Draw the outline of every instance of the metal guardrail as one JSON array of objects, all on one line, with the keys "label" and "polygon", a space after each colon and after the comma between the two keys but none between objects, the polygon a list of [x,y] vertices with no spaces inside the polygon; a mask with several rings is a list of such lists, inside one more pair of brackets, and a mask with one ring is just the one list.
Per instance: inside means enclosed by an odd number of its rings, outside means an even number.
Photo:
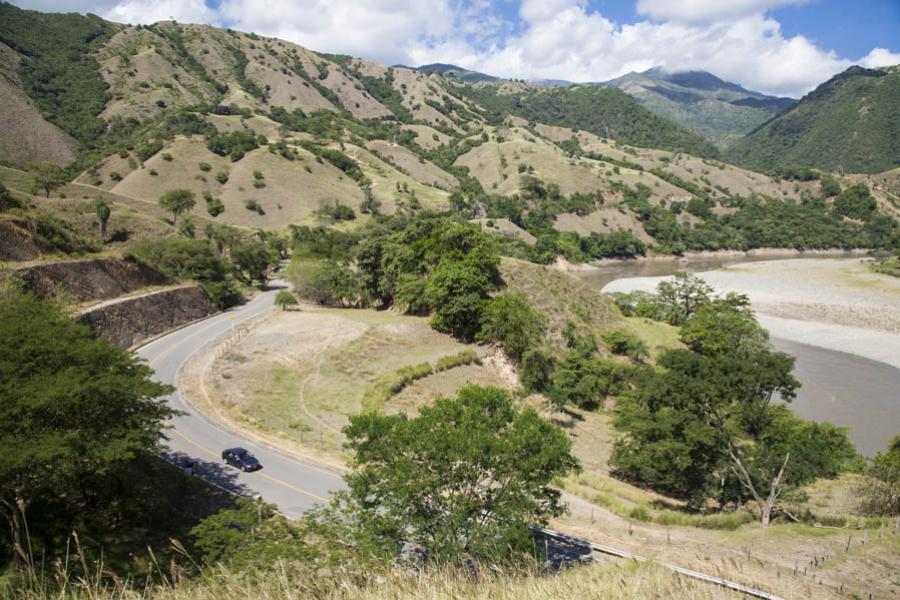
[{"label": "metal guardrail", "polygon": [[[604,554],[626,559],[642,562],[650,560],[645,557],[623,550],[571,536],[531,524],[528,528],[535,534],[563,543],[588,549]],[[785,600],[781,597],[734,582],[717,577],[665,563],[658,563],[662,567],[684,576],[692,578],[746,594],[750,596],[767,600]]]}]

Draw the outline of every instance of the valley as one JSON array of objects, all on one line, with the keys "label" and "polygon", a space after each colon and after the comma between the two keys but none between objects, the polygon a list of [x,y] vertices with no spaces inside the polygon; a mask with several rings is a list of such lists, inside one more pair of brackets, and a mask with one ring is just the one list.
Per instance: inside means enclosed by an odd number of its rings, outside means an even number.
[{"label": "valley", "polygon": [[[767,93],[718,77],[691,60],[629,61],[610,74],[578,80],[505,78],[439,61],[415,67],[336,52],[345,46],[307,47],[297,29],[282,39],[211,19],[119,22],[91,14],[33,11],[0,0],[0,456],[0,510],[8,526],[1,535],[0,596],[18,598],[344,598],[745,597],[736,587],[765,598],[893,597],[899,582],[900,364],[900,147],[898,66],[835,62],[828,75],[794,99]],[[535,525],[646,557],[636,562],[542,537]],[[241,470],[223,461],[235,447],[250,450],[260,464]],[[671,572],[670,565],[723,579],[726,587]]]}]

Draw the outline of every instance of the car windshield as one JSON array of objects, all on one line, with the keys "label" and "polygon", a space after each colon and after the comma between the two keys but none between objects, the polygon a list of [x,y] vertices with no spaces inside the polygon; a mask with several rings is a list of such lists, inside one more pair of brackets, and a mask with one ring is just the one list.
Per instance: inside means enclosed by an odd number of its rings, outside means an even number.
[{"label": "car windshield", "polygon": [[255,457],[248,451],[243,449],[239,449],[235,451],[235,453],[238,457],[248,459],[254,459]]}]

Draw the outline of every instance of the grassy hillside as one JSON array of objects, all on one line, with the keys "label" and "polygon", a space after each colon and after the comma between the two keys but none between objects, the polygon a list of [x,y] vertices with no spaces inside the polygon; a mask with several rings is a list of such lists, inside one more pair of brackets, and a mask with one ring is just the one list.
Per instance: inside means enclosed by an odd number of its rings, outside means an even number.
[{"label": "grassy hillside", "polygon": [[750,91],[705,72],[665,73],[655,68],[641,73],[630,73],[603,84],[618,88],[632,96],[642,105],[654,113],[722,146],[731,144],[774,116],[793,105],[795,101],[788,98],[777,98]]},{"label": "grassy hillside", "polygon": [[889,170],[900,165],[900,68],[874,70],[852,67],[819,86],[793,108],[760,127],[728,150],[727,157],[736,164],[756,170],[765,170],[794,165],[814,167],[825,170],[854,173],[872,173]]},{"label": "grassy hillside", "polygon": [[484,86],[479,88],[464,88],[463,93],[497,115],[513,114],[533,122],[584,130],[605,138],[611,138],[630,145],[686,152],[705,157],[716,157],[719,153],[714,145],[695,134],[650,112],[627,94],[618,89],[584,86],[499,95],[493,86]]}]

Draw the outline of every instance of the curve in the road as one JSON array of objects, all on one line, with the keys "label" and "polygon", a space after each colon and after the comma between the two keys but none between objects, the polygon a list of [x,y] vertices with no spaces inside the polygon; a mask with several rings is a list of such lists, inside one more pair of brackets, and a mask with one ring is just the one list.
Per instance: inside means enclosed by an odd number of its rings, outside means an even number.
[{"label": "curve in the road", "polygon": [[[205,416],[184,398],[177,386],[181,368],[195,353],[208,344],[222,339],[234,332],[240,325],[272,309],[276,290],[272,289],[262,293],[244,305],[192,324],[155,339],[136,350],[154,370],[154,380],[176,386],[176,391],[164,399],[173,408],[182,413],[170,420],[167,459],[183,464],[191,463],[195,473],[232,492],[244,495],[258,495],[266,501],[276,505],[283,514],[294,519],[314,506],[324,504],[332,492],[344,486],[341,475],[323,466],[299,459],[274,448],[256,443]],[[221,450],[234,446],[243,446],[255,454],[264,466],[263,470],[253,473],[244,473],[221,464]]]}]

